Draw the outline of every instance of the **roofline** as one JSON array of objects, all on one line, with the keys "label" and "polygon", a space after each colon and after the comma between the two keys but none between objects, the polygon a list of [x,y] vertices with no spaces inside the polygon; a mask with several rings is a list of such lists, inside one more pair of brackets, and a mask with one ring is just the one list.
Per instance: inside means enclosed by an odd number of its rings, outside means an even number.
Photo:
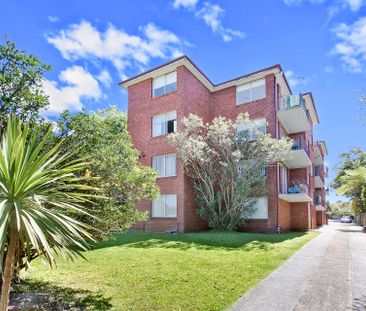
[{"label": "roofline", "polygon": [[320,122],[319,119],[318,113],[317,110],[314,99],[313,98],[312,92],[306,92],[301,94],[302,95],[308,95],[310,96],[313,103],[314,108],[318,123]]},{"label": "roofline", "polygon": [[152,68],[139,74],[125,80],[121,81],[118,85],[122,86],[121,85],[127,82],[129,82],[142,76],[157,70],[161,68],[166,66],[183,59],[187,59],[204,77],[208,80],[213,87],[216,85],[202,72],[202,71],[187,55],[183,55],[179,57],[164,63],[158,66]]},{"label": "roofline", "polygon": [[[214,84],[204,73],[187,55],[183,55],[179,57],[167,62],[160,65],[152,68],[146,71],[125,80],[121,81],[118,85],[122,86],[126,83],[150,73],[164,67],[179,61],[185,59],[191,63],[199,72],[211,85],[214,88],[233,82],[238,80],[243,79],[262,72],[278,68],[280,72],[284,73],[280,64],[276,64],[256,71],[243,75],[237,77],[217,84]],[[285,75],[286,74],[282,74],[283,77],[287,87],[290,93],[292,94],[292,91]]]}]

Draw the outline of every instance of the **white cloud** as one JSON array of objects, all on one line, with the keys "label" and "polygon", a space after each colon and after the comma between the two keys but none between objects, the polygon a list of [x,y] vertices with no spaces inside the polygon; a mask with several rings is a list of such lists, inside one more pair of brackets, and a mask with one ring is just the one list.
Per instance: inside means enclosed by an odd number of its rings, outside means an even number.
[{"label": "white cloud", "polygon": [[112,82],[112,78],[110,74],[107,70],[102,70],[98,76],[96,77],[101,83],[107,87],[110,87]]},{"label": "white cloud", "polygon": [[325,72],[328,73],[333,73],[334,72],[334,68],[331,66],[326,66],[324,69]]},{"label": "white cloud", "polygon": [[291,87],[295,87],[299,85],[307,85],[310,80],[310,78],[306,78],[301,76],[296,76],[292,70],[289,70],[285,72],[285,74],[286,78],[289,83]]},{"label": "white cloud", "polygon": [[187,9],[194,9],[198,1],[199,0],[175,0],[173,4],[173,7],[176,9],[183,7]]},{"label": "white cloud", "polygon": [[222,24],[222,19],[225,13],[225,10],[217,4],[212,4],[208,2],[205,2],[202,8],[196,12],[196,16],[204,21],[206,25],[210,27],[213,32],[221,35],[224,42],[229,42],[235,37],[240,38],[244,38],[245,34],[243,32],[224,27]]},{"label": "white cloud", "polygon": [[151,58],[170,58],[179,54],[183,54],[181,50],[186,43],[173,33],[167,30],[162,29],[151,23],[139,28],[141,35],[130,35],[122,29],[117,28],[110,23],[105,32],[101,32],[88,21],[83,21],[78,24],[72,24],[66,29],[60,31],[56,34],[47,36],[48,42],[57,48],[65,59],[69,60],[86,59],[90,60],[94,58],[101,60],[109,60],[115,67],[122,78],[126,78],[126,68],[131,66],[144,65],[148,64]]},{"label": "white cloud", "polygon": [[81,101],[84,98],[90,99],[98,101],[103,95],[98,82],[92,75],[80,66],[73,66],[66,69],[59,74],[59,80],[65,84],[65,86],[58,86],[57,82],[48,80],[43,80],[43,87],[45,92],[49,97],[50,104],[44,114],[55,114],[60,113],[66,109],[73,111],[77,111],[82,109],[83,105]]},{"label": "white cloud", "polygon": [[364,0],[345,0],[345,1],[353,12],[355,12],[359,10],[363,4]]},{"label": "white cloud", "polygon": [[48,16],[48,18],[49,22],[50,22],[54,23],[59,21],[59,17],[55,16]]},{"label": "white cloud", "polygon": [[358,20],[352,24],[348,25],[344,23],[339,24],[338,26],[333,29],[333,31],[339,40],[333,48],[332,53],[340,56],[345,66],[350,72],[357,73],[362,72],[363,63],[366,59],[366,16]]}]

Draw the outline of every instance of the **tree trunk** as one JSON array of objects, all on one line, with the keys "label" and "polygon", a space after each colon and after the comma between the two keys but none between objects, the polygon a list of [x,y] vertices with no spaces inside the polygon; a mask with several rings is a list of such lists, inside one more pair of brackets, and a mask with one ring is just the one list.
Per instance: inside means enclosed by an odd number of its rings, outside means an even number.
[{"label": "tree trunk", "polygon": [[15,222],[11,222],[10,226],[10,230],[6,255],[4,268],[3,275],[3,281],[1,290],[0,311],[7,311],[8,309],[12,278],[13,276],[15,259],[16,249],[17,244],[18,240],[18,235],[17,226]]}]

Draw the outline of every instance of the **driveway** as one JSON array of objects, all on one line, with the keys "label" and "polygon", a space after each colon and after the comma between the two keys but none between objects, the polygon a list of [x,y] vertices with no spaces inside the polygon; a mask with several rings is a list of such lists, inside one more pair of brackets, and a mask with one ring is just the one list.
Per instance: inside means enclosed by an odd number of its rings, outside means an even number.
[{"label": "driveway", "polygon": [[306,245],[296,253],[283,265],[272,273],[255,287],[238,300],[229,310],[234,311],[286,311],[294,310],[298,311],[309,310],[314,311],[335,310],[366,310],[366,233],[362,232],[362,228],[351,224],[343,224],[332,222],[320,229],[321,234]]}]

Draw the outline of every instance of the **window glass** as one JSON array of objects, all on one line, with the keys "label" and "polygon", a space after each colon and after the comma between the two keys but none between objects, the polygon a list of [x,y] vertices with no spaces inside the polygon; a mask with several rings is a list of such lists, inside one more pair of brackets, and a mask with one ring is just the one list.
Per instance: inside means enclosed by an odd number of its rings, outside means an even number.
[{"label": "window glass", "polygon": [[265,82],[265,80],[263,79],[252,83],[251,85],[252,95],[251,99],[252,101],[264,98],[266,97]]},{"label": "window glass", "polygon": [[255,212],[247,218],[252,219],[268,219],[268,198],[266,197],[259,197],[256,202],[255,205]]},{"label": "window glass", "polygon": [[265,79],[260,79],[262,80],[255,81],[251,83],[248,83],[243,85],[237,86],[236,96],[237,98],[237,104],[242,104],[250,102],[256,100],[261,99],[266,97]]},{"label": "window glass", "polygon": [[165,76],[166,77],[165,84],[166,82],[165,89],[165,93],[167,93],[172,92],[176,90],[176,85],[177,77],[176,72],[171,72],[173,73],[170,73]]},{"label": "window glass", "polygon": [[164,135],[165,133],[165,115],[161,115],[159,116],[154,116],[153,119],[153,134],[154,138],[156,136]]},{"label": "window glass", "polygon": [[174,194],[171,194],[167,195],[162,195],[158,198],[153,200],[152,203],[152,217],[176,217],[177,215],[177,196]]},{"label": "window glass", "polygon": [[152,203],[152,217],[164,217],[165,215],[165,195],[164,197],[163,195],[158,198],[153,200]]},{"label": "window glass", "polygon": [[160,96],[164,94],[165,84],[165,76],[161,76],[153,79],[153,83],[154,97]]},{"label": "window glass", "polygon": [[165,217],[176,217],[177,215],[177,196],[175,195],[166,195],[165,206]]},{"label": "window glass", "polygon": [[162,135],[165,135],[176,131],[176,112],[174,111],[175,112],[171,112],[161,115],[155,116],[153,117],[152,128],[152,136],[154,137]]},{"label": "window glass", "polygon": [[176,86],[177,76],[176,71],[175,71],[168,74],[157,77],[153,79],[153,97],[157,97],[168,93],[176,90]]},{"label": "window glass", "polygon": [[[261,118],[259,119],[251,120],[252,123],[253,121],[253,125],[256,130],[263,133],[266,133],[266,127],[267,123],[265,118]],[[237,134],[240,135],[244,136],[244,137],[248,135],[248,125],[244,123],[242,123],[237,125]],[[257,139],[257,135],[253,132],[252,132],[249,138],[251,140],[255,140]]]},{"label": "window glass", "polygon": [[165,157],[166,161],[165,162],[166,167],[165,170],[166,171],[165,176],[176,176],[176,155],[170,155]]},{"label": "window glass", "polygon": [[165,175],[165,158],[164,156],[160,156],[158,157],[154,157],[153,160],[153,168],[158,171],[158,177],[164,177]]}]

